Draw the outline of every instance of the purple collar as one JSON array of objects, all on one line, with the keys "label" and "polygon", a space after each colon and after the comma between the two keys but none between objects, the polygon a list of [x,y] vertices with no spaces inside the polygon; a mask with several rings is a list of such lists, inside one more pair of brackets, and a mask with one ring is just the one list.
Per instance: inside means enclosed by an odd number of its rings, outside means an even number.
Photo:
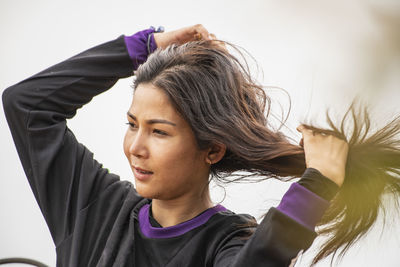
[{"label": "purple collar", "polygon": [[189,231],[206,223],[212,216],[218,212],[222,211],[226,211],[227,209],[221,205],[217,205],[213,207],[208,209],[198,216],[192,219],[176,225],[168,227],[160,228],[151,226],[149,219],[149,210],[150,204],[145,204],[147,205],[142,206],[139,212],[139,224],[141,232],[148,238],[169,238],[178,236],[184,234]]}]

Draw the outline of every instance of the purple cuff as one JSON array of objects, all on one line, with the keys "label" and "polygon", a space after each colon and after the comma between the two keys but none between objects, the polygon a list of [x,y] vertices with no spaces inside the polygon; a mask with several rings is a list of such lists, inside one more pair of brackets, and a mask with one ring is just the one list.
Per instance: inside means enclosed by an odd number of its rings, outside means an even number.
[{"label": "purple cuff", "polygon": [[313,231],[317,223],[320,221],[326,210],[329,206],[330,202],[320,197],[297,183],[293,183],[283,197],[277,209],[298,222],[299,223]]},{"label": "purple cuff", "polygon": [[[133,35],[124,37],[125,42],[129,55],[132,60],[134,67],[134,71],[138,68],[140,64],[143,64],[147,59],[148,55],[156,50],[157,46],[155,42],[153,33],[155,32],[155,28],[151,28],[136,33]],[[150,39],[149,37],[150,34]]]}]

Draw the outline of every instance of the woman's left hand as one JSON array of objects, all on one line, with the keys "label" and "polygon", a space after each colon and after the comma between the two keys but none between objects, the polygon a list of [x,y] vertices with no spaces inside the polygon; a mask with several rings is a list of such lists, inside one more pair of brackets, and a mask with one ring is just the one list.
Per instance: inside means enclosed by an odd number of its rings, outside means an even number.
[{"label": "woman's left hand", "polygon": [[171,44],[183,44],[190,41],[211,40],[215,39],[214,35],[210,34],[204,26],[200,24],[195,25],[168,32],[154,33],[154,37],[157,47],[164,49]]},{"label": "woman's left hand", "polygon": [[348,146],[347,142],[334,136],[315,132],[313,130],[306,128],[303,124],[297,127],[297,131],[301,132],[303,137],[300,144],[303,143],[304,152],[305,152],[306,168],[314,168],[320,171],[325,176],[333,181],[339,186],[343,184],[345,176],[345,172],[348,150]]}]

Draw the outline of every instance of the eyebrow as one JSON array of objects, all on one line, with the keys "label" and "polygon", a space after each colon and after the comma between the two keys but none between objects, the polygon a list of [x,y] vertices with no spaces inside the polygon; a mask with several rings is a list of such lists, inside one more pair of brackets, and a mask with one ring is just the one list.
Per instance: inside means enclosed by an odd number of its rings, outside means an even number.
[{"label": "eyebrow", "polygon": [[[161,119],[149,119],[151,120],[146,120],[146,123],[149,124],[154,124],[159,123],[168,124],[174,126],[176,126],[176,124],[167,120]],[[127,114],[130,117],[134,120],[136,121],[137,119],[135,116],[128,111]]]}]

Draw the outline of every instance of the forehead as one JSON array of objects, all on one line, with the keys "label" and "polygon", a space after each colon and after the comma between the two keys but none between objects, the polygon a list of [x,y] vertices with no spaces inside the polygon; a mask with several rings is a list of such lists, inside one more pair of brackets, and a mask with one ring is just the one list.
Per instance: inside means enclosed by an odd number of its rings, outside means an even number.
[{"label": "forehead", "polygon": [[172,104],[167,95],[160,89],[151,84],[147,83],[143,83],[138,85],[133,96],[132,103],[130,107],[129,112],[135,116],[139,119],[165,119],[172,120],[177,123],[181,122],[183,119]]}]

